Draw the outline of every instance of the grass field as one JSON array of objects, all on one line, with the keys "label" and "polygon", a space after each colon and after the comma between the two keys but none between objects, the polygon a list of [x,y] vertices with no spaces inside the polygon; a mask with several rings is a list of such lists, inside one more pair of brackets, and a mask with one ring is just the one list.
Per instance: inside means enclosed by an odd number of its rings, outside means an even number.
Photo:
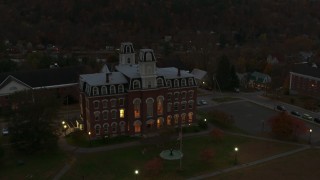
[{"label": "grass field", "polygon": [[[154,145],[147,145],[116,150],[92,154],[79,154],[76,161],[70,170],[65,175],[62,179],[79,179],[84,177],[86,179],[134,179],[134,169],[140,169],[139,179],[183,179],[197,175],[233,166],[234,160],[234,148],[235,146],[239,147],[238,158],[240,163],[245,163],[280,153],[296,148],[295,146],[283,144],[261,141],[240,137],[230,136],[226,136],[222,142],[213,142],[211,137],[205,136],[203,137],[196,137],[184,139],[183,144],[183,150],[184,156],[182,162],[183,171],[179,171],[179,160],[173,161],[164,161],[164,168],[161,173],[161,174],[155,177],[151,177],[144,173],[144,164],[149,160],[155,157],[159,157],[159,153],[163,150],[173,148],[178,150],[179,147],[177,142],[168,143],[161,147]],[[213,148],[215,153],[213,160],[210,162],[205,162],[200,159],[200,152],[205,148]],[[143,148],[147,150],[144,154],[142,152]]]}]

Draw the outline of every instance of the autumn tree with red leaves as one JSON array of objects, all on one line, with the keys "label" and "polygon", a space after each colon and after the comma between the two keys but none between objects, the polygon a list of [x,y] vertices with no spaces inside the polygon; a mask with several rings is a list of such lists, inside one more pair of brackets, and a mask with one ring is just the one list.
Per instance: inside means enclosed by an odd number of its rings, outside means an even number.
[{"label": "autumn tree with red leaves", "polygon": [[304,122],[299,119],[295,118],[296,117],[291,116],[286,112],[282,112],[277,115],[269,119],[268,122],[271,128],[273,134],[278,138],[282,139],[297,138],[301,135],[306,134],[307,130],[307,128]]},{"label": "autumn tree with red leaves", "polygon": [[204,149],[200,152],[200,156],[201,160],[205,162],[209,162],[213,159],[214,155],[214,150],[211,148],[206,148]]},{"label": "autumn tree with red leaves", "polygon": [[163,163],[162,159],[161,159],[157,157],[152,159],[148,161],[147,161],[144,167],[145,171],[148,175],[153,175],[151,176],[158,175],[159,175],[163,168]]},{"label": "autumn tree with red leaves", "polygon": [[224,137],[224,132],[222,130],[217,128],[213,128],[213,129],[210,133],[210,134],[215,142],[220,141],[222,141]]}]

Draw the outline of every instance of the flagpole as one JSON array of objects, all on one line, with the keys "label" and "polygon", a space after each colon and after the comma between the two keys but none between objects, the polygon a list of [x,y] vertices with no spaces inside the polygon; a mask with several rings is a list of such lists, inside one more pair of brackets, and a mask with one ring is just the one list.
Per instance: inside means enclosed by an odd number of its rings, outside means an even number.
[{"label": "flagpole", "polygon": [[[180,150],[181,156],[182,154],[182,119],[181,122],[180,127],[181,125],[180,134]],[[180,158],[180,170],[182,170],[182,156]]]}]

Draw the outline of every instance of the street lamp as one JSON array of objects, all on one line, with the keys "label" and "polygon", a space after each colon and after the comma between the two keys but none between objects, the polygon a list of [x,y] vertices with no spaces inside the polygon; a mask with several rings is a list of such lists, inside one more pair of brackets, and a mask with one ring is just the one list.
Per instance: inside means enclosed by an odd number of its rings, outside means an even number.
[{"label": "street lamp", "polygon": [[237,148],[239,147],[236,147],[234,148],[235,154],[234,164],[237,164],[238,163],[237,154],[239,149]]},{"label": "street lamp", "polygon": [[91,132],[89,130],[88,134],[89,138],[89,143],[91,147]]},{"label": "street lamp", "polygon": [[64,130],[64,134],[66,137],[66,133],[67,125],[66,124],[63,125]]},{"label": "street lamp", "polygon": [[204,122],[208,121],[206,120],[208,119],[204,119]]},{"label": "street lamp", "polygon": [[136,170],[134,171],[135,175],[135,179],[137,179],[139,172],[139,170]]},{"label": "street lamp", "polygon": [[65,125],[65,121],[62,121],[62,125]]},{"label": "street lamp", "polygon": [[312,129],[309,129],[309,144],[311,144],[311,139]]}]

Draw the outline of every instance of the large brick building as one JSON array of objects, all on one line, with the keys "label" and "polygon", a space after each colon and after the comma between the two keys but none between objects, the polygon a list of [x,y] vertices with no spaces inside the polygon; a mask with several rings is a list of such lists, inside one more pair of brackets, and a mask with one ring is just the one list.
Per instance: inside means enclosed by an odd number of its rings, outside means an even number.
[{"label": "large brick building", "polygon": [[290,93],[294,94],[298,93],[298,94],[314,96],[318,97],[319,96],[320,88],[320,69],[315,66],[312,66],[308,64],[299,64],[294,66],[290,72],[290,82],[289,87]]},{"label": "large brick building", "polygon": [[85,130],[90,134],[91,138],[99,138],[107,136],[126,135],[141,135],[156,131],[158,128],[179,126],[182,124],[187,124],[194,123],[195,119],[196,102],[197,94],[197,86],[193,75],[186,71],[180,70],[174,67],[160,68],[156,67],[156,61],[153,50],[149,49],[141,49],[139,55],[138,63],[136,63],[134,49],[132,43],[122,43],[119,56],[119,65],[115,67],[115,71],[111,73],[106,66],[103,72],[94,74],[86,74],[80,75],[80,99],[81,117],[83,118]]}]

